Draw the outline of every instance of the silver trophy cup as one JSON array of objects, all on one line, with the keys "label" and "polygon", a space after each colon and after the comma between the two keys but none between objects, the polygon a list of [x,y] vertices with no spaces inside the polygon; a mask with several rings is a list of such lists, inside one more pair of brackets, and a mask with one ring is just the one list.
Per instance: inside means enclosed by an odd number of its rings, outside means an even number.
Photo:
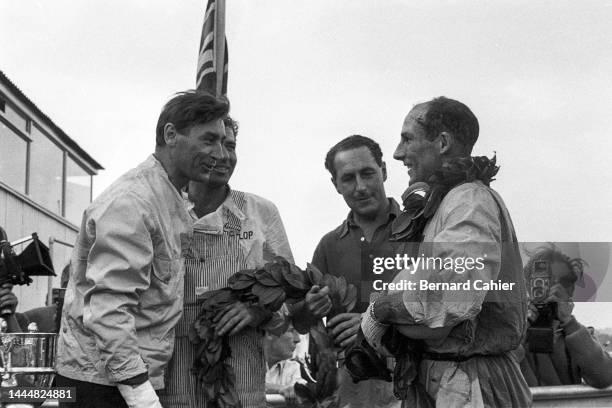
[{"label": "silver trophy cup", "polygon": [[1,387],[21,387],[50,388],[55,375],[55,362],[57,333],[38,333],[35,322],[29,325],[27,333],[5,333],[6,324],[4,320],[0,318],[0,365]]}]

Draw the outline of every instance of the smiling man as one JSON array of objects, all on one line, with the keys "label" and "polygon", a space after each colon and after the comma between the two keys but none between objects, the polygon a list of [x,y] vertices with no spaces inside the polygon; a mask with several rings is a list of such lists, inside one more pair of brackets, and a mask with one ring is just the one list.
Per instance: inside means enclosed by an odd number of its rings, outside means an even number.
[{"label": "smiling man", "polygon": [[166,366],[172,355],[175,327],[181,316],[185,253],[188,248],[191,234],[191,221],[179,191],[191,180],[208,181],[214,160],[220,153],[220,140],[226,136],[222,119],[229,111],[228,101],[203,93],[190,91],[177,94],[164,106],[157,123],[155,153],[134,169],[127,172],[97,197],[85,211],[72,255],[69,281],[65,297],[58,343],[56,386],[76,388],[76,404],[60,402],[60,406],[86,408],[161,407],[156,391],[164,388]]},{"label": "smiling man", "polygon": [[[204,292],[225,287],[230,276],[242,269],[260,267],[279,255],[293,263],[293,258],[284,227],[277,208],[273,203],[254,194],[231,189],[228,184],[237,163],[236,142],[238,124],[228,116],[224,121],[226,135],[219,141],[221,148],[212,156],[214,164],[209,170],[209,176],[205,182],[189,183],[187,204],[193,223],[193,239],[190,251],[192,256],[186,259],[184,315],[178,325],[174,356],[170,366],[168,385],[162,397],[164,408],[176,408],[180,407],[203,408],[207,406],[206,398],[195,375],[191,370],[194,361],[195,349],[188,336],[190,326],[199,313],[197,297]],[[256,306],[248,307],[240,301],[216,316],[216,329],[219,335],[227,335],[232,354],[226,362],[234,368],[236,376],[236,389],[243,408],[257,408],[265,406],[265,382],[266,366],[263,349],[264,331],[279,334],[287,327],[287,317],[283,310],[275,314],[271,314]]]},{"label": "smiling man", "polygon": [[[314,253],[312,263],[324,273],[345,277],[348,283],[354,284],[358,290],[358,301],[352,313],[343,313],[336,316],[328,316],[327,324],[337,345],[345,349],[354,343],[361,321],[361,316],[376,293],[372,287],[373,275],[369,263],[368,255],[374,252],[389,250],[392,222],[400,212],[399,206],[395,200],[386,196],[384,185],[387,176],[386,168],[379,145],[371,139],[360,135],[353,135],[344,139],[331,148],[326,156],[325,167],[331,174],[331,180],[336,190],[343,198],[350,210],[349,214],[339,227],[328,233],[321,239]],[[355,384],[343,366],[340,372],[339,394],[341,406],[360,407],[382,407],[399,406],[399,402],[394,398],[391,384],[380,380],[368,380]],[[307,295],[304,307],[296,314],[302,318],[294,318],[294,324],[298,330],[305,332],[313,318],[319,318],[327,314],[329,307],[327,288],[323,288],[319,293]]]},{"label": "smiling man", "polygon": [[[410,378],[394,378],[402,387],[406,406],[475,407],[530,407],[530,393],[519,367],[515,351],[525,333],[526,311],[526,291],[518,245],[510,216],[500,196],[488,186],[498,170],[494,159],[470,156],[479,133],[478,119],[464,103],[448,98],[440,97],[415,106],[405,118],[394,158],[403,162],[410,177],[409,187],[404,196],[404,211],[398,218],[398,235],[407,241],[420,242],[419,253],[426,257],[439,258],[484,257],[483,266],[458,273],[452,267],[440,266],[432,269],[414,266],[415,277],[422,276],[432,282],[449,282],[500,281],[512,284],[513,290],[476,290],[472,287],[461,290],[416,289],[382,296],[371,304],[362,321],[362,329],[369,344],[383,353],[389,344],[382,338],[391,326],[410,339],[423,339],[425,352],[419,368],[417,383],[409,369]],[[407,384],[415,389],[419,384],[427,395],[417,394],[403,387]],[[398,364],[416,364],[405,359],[413,357],[397,355]]]}]

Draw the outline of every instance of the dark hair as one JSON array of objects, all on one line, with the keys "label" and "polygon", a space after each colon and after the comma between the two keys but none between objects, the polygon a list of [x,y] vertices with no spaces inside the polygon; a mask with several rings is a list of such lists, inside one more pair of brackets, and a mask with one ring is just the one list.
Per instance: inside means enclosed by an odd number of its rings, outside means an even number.
[{"label": "dark hair", "polygon": [[560,251],[553,243],[548,243],[550,244],[538,247],[530,251],[526,251],[529,259],[524,268],[524,274],[526,278],[530,277],[534,267],[534,263],[537,261],[560,262],[565,263],[573,274],[574,276],[574,283],[578,282],[580,286],[584,286],[583,274],[584,270],[584,266],[589,264],[584,259],[580,258],[571,258]]},{"label": "dark hair", "polygon": [[175,127],[178,133],[183,133],[188,131],[191,126],[207,123],[222,118],[228,114],[229,108],[229,101],[224,97],[217,97],[207,92],[192,90],[177,93],[165,104],[159,117],[156,128],[156,142],[157,146],[164,146],[164,126],[168,123],[172,123]]},{"label": "dark hair", "polygon": [[232,117],[228,115],[223,118],[224,127],[232,129],[233,132],[235,137],[237,137],[239,128],[239,123],[232,118]]},{"label": "dark hair", "polygon": [[332,147],[328,152],[325,159],[325,167],[331,174],[334,179],[336,177],[334,162],[336,154],[341,151],[345,151],[355,149],[362,147],[367,147],[378,165],[382,167],[382,152],[379,145],[373,140],[367,137],[359,135],[352,135],[342,140]]},{"label": "dark hair", "polygon": [[459,101],[442,96],[416,106],[425,105],[426,111],[423,117],[417,118],[417,122],[423,127],[426,133],[426,137],[431,140],[438,136],[440,132],[446,131],[452,134],[470,151],[478,138],[479,132],[479,124],[477,118],[467,106]]}]

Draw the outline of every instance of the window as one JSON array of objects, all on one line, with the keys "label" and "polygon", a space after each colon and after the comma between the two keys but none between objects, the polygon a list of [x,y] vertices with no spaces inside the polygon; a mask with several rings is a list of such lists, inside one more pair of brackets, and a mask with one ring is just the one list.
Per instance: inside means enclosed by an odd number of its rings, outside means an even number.
[{"label": "window", "polygon": [[49,210],[59,215],[62,215],[62,192],[63,162],[64,154],[62,150],[56,145],[34,125],[31,134],[32,140],[30,150],[30,175],[29,194],[31,198]]},{"label": "window", "polygon": [[91,191],[91,175],[87,172],[71,158],[67,156],[66,174],[65,217],[74,224],[80,225],[83,212],[90,203]]},{"label": "window", "polygon": [[27,142],[19,136],[4,123],[0,122],[0,181],[8,185],[17,191],[25,194],[26,182],[26,174]]},{"label": "window", "polygon": [[6,102],[2,99],[0,99],[0,110],[1,112],[5,112],[5,108]]}]

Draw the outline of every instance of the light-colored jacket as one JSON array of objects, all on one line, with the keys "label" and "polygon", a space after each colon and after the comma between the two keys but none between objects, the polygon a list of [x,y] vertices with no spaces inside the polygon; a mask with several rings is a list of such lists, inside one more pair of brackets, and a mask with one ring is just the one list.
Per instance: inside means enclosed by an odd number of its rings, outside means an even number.
[{"label": "light-colored jacket", "polygon": [[184,275],[184,251],[188,250],[191,234],[191,220],[179,193],[170,181],[165,170],[154,156],[150,156],[147,160],[121,177],[102,193],[85,211],[72,256],[72,270],[64,302],[58,346],[57,369],[59,374],[73,379],[106,385],[111,385],[147,371],[153,387],[159,389],[164,387],[164,371],[171,357],[174,344],[174,328],[182,314]]}]

